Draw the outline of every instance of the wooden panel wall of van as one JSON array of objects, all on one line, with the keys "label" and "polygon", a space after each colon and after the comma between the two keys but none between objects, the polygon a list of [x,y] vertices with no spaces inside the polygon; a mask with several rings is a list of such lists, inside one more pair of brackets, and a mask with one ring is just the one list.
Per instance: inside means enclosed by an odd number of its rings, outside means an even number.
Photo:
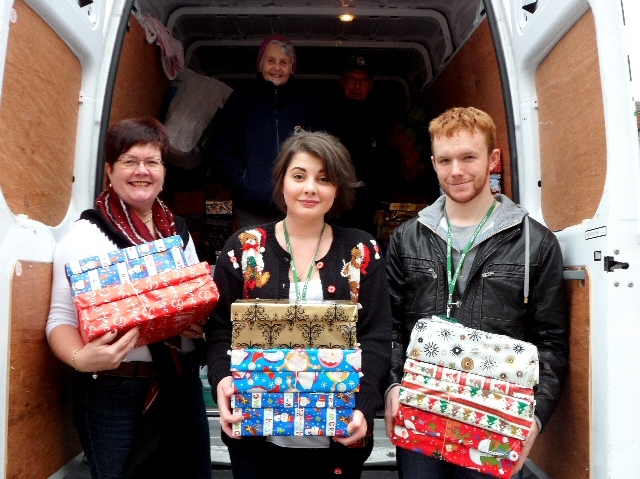
[{"label": "wooden panel wall of van", "polygon": [[507,196],[511,196],[510,151],[508,137],[508,131],[498,63],[489,24],[485,18],[447,67],[427,90],[423,99],[429,120],[450,108],[472,106],[487,112],[493,119],[497,128],[496,147],[502,149],[503,167],[503,191]]},{"label": "wooden panel wall of van", "polygon": [[22,0],[13,3],[17,14],[15,23],[10,23],[4,79],[0,108],[0,169],[3,173],[0,178],[0,183],[6,202],[14,214],[25,214],[30,218],[52,226],[59,224],[67,213],[71,197],[78,115],[78,101],[81,82],[81,66],[77,58],[57,34]]},{"label": "wooden panel wall of van", "polygon": [[16,262],[12,282],[11,298],[8,413],[7,454],[5,477],[9,479],[24,478],[46,479],[82,451],[72,422],[70,388],[70,369],[55,357],[48,346],[45,334],[45,326],[48,314],[53,267],[51,263],[31,262]]},{"label": "wooden panel wall of van", "polygon": [[587,280],[565,280],[565,288],[567,293],[570,322],[570,359],[566,385],[558,407],[541,435],[537,438],[529,457],[551,477],[557,479],[592,478],[590,461],[591,427],[591,393],[590,308],[591,285],[587,271]]},{"label": "wooden panel wall of van", "polygon": [[557,231],[594,217],[603,193],[606,173],[606,143],[602,92],[593,12],[589,10],[558,43],[541,63],[536,74],[536,84],[538,99],[542,190],[542,210],[545,221],[550,229]]},{"label": "wooden panel wall of van", "polygon": [[154,44],[147,43],[144,30],[135,16],[131,15],[129,21],[129,30],[125,35],[113,95],[110,125],[122,119],[149,115],[159,119],[170,82],[163,70],[160,58],[160,49]]}]

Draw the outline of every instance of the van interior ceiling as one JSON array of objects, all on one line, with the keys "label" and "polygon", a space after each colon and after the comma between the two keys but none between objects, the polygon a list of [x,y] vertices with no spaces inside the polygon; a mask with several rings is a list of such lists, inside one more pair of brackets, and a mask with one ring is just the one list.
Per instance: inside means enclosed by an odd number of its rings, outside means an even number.
[{"label": "van interior ceiling", "polygon": [[[215,78],[234,88],[254,80],[256,73],[255,60],[259,45],[265,37],[277,33],[289,38],[296,48],[297,60],[296,80],[330,104],[330,99],[339,93],[338,83],[343,63],[353,55],[365,55],[375,68],[375,82],[371,94],[400,129],[394,129],[395,162],[417,161],[416,174],[403,172],[407,181],[386,194],[381,212],[391,203],[411,203],[415,211],[439,196],[438,184],[430,164],[430,147],[427,128],[430,120],[449,107],[473,105],[488,112],[496,120],[498,145],[503,151],[502,192],[511,195],[510,153],[507,121],[500,71],[485,8],[481,0],[378,0],[335,0],[195,1],[166,1],[138,0],[133,3],[132,14],[124,40],[113,94],[110,124],[126,116],[150,114],[164,120],[171,99],[180,85],[181,77],[170,83],[148,51],[157,58],[159,49],[145,44],[139,20],[148,15],[162,22],[184,49],[185,67],[199,75]],[[212,164],[184,156],[171,160],[163,196],[175,212],[185,217],[198,245],[206,200],[225,200],[231,196],[219,187]],[[207,246],[198,249],[205,259],[216,261],[205,253]],[[341,14],[350,14],[354,17],[348,22],[340,20]],[[212,132],[204,131],[199,144]]]}]

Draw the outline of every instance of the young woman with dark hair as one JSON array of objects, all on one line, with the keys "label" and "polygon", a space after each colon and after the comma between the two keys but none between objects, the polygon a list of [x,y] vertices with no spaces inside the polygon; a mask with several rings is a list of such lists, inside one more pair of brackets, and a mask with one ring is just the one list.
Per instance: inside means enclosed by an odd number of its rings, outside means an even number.
[{"label": "young woman with dark hair", "polygon": [[[384,266],[377,243],[370,235],[360,230],[338,227],[326,222],[352,205],[357,181],[347,150],[336,138],[327,134],[300,132],[285,142],[274,167],[273,180],[275,186],[274,201],[286,215],[284,220],[241,230],[227,242],[217,263],[214,278],[220,289],[221,298],[207,326],[209,381],[216,390],[223,440],[228,447],[235,478],[281,478],[283,466],[290,473],[306,479],[332,477],[335,473],[347,478],[359,478],[363,464],[372,450],[372,431],[374,415],[382,406],[382,389],[389,366],[391,331],[390,306]],[[231,303],[243,298],[281,299],[293,302],[332,300],[350,300],[360,305],[356,333],[362,350],[362,370],[361,387],[356,396],[356,406],[348,429],[351,435],[343,438],[311,437],[244,437],[236,440],[231,437],[232,424],[241,420],[242,416],[231,414],[230,399],[233,389],[228,352],[231,346]]]}]

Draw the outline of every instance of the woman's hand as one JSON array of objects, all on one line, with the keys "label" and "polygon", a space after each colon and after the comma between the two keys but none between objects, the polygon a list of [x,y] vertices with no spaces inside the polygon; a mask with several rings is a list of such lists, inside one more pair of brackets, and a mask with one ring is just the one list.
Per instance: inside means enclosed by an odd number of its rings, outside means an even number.
[{"label": "woman's hand", "polygon": [[365,437],[368,429],[367,422],[363,414],[360,410],[354,410],[352,419],[347,428],[347,432],[352,435],[343,438],[335,437],[333,440],[346,446],[356,442]]},{"label": "woman's hand", "polygon": [[180,334],[180,336],[191,339],[205,339],[204,330],[202,325],[196,324],[191,324],[184,329]]},{"label": "woman's hand", "polygon": [[225,434],[231,438],[239,439],[239,437],[233,435],[232,428],[232,423],[236,423],[243,420],[243,416],[240,414],[232,414],[230,403],[230,399],[234,392],[233,381],[232,376],[227,376],[220,381],[217,386],[217,403],[220,416],[219,418],[222,429]]},{"label": "woman's hand", "polygon": [[112,331],[90,342],[73,354],[72,366],[82,372],[92,372],[115,369],[123,362],[127,355],[134,347],[139,335],[139,331],[136,327],[126,333],[119,339],[115,342],[116,332]]},{"label": "woman's hand", "polygon": [[394,426],[394,420],[398,410],[399,406],[399,391],[400,385],[391,388],[387,393],[385,400],[385,418],[386,432],[389,439],[391,440],[393,432]]}]

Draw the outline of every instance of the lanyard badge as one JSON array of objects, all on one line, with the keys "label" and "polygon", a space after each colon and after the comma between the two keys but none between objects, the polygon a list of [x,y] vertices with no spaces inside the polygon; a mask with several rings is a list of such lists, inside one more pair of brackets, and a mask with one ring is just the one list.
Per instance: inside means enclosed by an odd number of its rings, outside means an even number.
[{"label": "lanyard badge", "polygon": [[460,301],[456,302],[453,302],[453,295],[455,291],[455,286],[464,262],[466,255],[473,245],[476,238],[491,215],[496,206],[497,200],[494,198],[492,205],[474,231],[468,243],[461,254],[460,260],[453,275],[452,240],[453,240],[451,228],[445,209],[445,217],[447,221],[448,228],[447,233],[447,278],[449,295],[448,296],[446,312],[446,317],[450,319],[450,314],[452,306],[460,306]]}]

